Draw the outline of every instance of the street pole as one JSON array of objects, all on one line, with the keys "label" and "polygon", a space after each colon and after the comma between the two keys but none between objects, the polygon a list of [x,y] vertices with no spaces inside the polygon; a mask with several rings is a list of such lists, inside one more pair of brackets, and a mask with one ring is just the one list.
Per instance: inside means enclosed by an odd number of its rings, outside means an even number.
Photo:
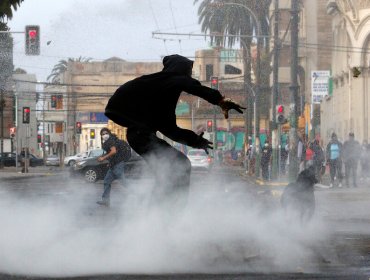
[{"label": "street pole", "polygon": [[272,159],[272,168],[271,177],[275,179],[279,176],[280,172],[278,172],[279,160],[280,159],[279,155],[280,131],[278,128],[276,118],[276,107],[279,95],[279,83],[278,79],[279,61],[280,46],[279,35],[279,0],[275,0],[274,7],[274,44],[273,77],[273,81],[272,104],[272,152],[273,150]]},{"label": "street pole", "polygon": [[290,72],[291,80],[291,84],[290,89],[291,93],[290,116],[290,123],[289,146],[289,181],[292,182],[296,179],[299,169],[299,162],[297,157],[298,151],[298,138],[297,134],[298,120],[298,106],[299,102],[298,97],[299,90],[298,79],[298,36],[299,28],[298,30],[299,20],[299,1],[291,1],[291,74]]},{"label": "street pole", "polygon": [[[0,89],[1,95],[0,100],[0,104],[1,122],[1,133],[0,138],[1,136],[0,153],[2,157],[4,150],[4,109],[5,105],[4,94],[4,90],[5,89],[1,88],[2,84],[0,81]],[[3,166],[4,168],[3,161],[0,161],[0,167],[2,170]],[[5,86],[5,78],[4,80],[4,88]]]}]

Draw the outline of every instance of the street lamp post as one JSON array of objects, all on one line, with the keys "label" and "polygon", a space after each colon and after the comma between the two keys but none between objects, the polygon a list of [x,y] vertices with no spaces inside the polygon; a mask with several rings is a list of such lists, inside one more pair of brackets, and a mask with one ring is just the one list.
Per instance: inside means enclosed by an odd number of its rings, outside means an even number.
[{"label": "street lamp post", "polygon": [[[260,77],[260,57],[261,39],[260,41],[261,33],[261,28],[256,15],[249,7],[243,4],[237,3],[223,3],[219,6],[226,5],[235,6],[244,8],[252,17],[255,23],[256,32],[257,48],[256,79],[256,86],[255,84],[256,91],[254,91],[250,85],[245,85],[253,92],[254,98],[253,97],[254,102],[253,104],[254,108],[253,112],[254,111],[253,115],[254,121],[254,130],[253,128],[254,140],[253,151],[256,156],[255,175],[257,178],[259,175],[259,171],[260,157],[259,150],[257,147],[257,143],[259,146],[259,120],[257,120],[258,112],[257,113],[258,108],[257,104],[259,95]],[[245,45],[243,45],[245,49],[247,49]],[[245,137],[246,142],[248,137]],[[240,42],[244,42],[241,39]]]}]

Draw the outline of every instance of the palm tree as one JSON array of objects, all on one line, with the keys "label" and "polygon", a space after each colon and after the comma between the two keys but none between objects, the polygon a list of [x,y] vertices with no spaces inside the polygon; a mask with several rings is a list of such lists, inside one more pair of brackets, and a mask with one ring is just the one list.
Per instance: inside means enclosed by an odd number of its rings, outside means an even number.
[{"label": "palm tree", "polygon": [[62,81],[60,81],[62,74],[66,71],[68,66],[68,62],[90,62],[92,58],[88,57],[90,58],[82,57],[81,56],[78,58],[68,58],[68,60],[61,60],[55,65],[54,66],[51,73],[47,78],[48,81],[50,81],[55,84],[58,84]]},{"label": "palm tree", "polygon": [[[251,54],[252,35],[257,33],[255,23],[249,9],[244,9],[240,6],[247,6],[256,16],[260,23],[260,34],[269,34],[268,12],[272,0],[235,0],[227,1],[227,5],[224,0],[202,0],[198,9],[199,23],[201,23],[201,28],[203,32],[210,32],[211,36],[211,43],[215,42],[217,46],[226,46],[231,47],[239,41],[241,49],[243,50],[244,74],[244,83],[251,86]],[[252,135],[251,127],[253,110],[252,102],[252,92],[246,87],[247,95],[247,121],[248,136]],[[263,45],[268,52],[269,40],[267,38],[258,40],[258,52]],[[253,63],[256,67],[255,72],[257,75],[257,86],[261,83],[259,59],[257,59],[258,63]],[[257,114],[256,128],[257,136],[259,133],[259,118]],[[240,37],[227,37],[227,35],[240,35]],[[244,37],[241,35],[249,35],[250,37]],[[194,0],[194,4],[200,1]],[[214,35],[219,34],[220,36]]]},{"label": "palm tree", "polygon": [[17,9],[21,4],[24,0],[3,0],[1,1],[0,2],[0,21],[3,21],[5,18],[12,19],[13,15],[13,13],[12,9],[17,10]]}]

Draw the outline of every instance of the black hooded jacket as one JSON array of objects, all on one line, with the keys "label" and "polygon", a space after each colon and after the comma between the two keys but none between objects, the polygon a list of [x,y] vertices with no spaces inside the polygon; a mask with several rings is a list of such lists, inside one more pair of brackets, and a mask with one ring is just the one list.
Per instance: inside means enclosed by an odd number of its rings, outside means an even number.
[{"label": "black hooded jacket", "polygon": [[191,146],[197,141],[198,137],[195,133],[189,130],[179,128],[176,123],[175,109],[180,95],[183,91],[202,98],[215,105],[221,101],[222,97],[219,91],[202,85],[198,80],[191,78],[191,72],[193,65],[193,61],[178,55],[164,56],[163,63],[164,67],[162,71],[155,73],[139,77],[124,84],[117,89],[115,93],[110,99],[105,110],[105,115],[119,125],[130,128],[134,127],[154,132],[159,131],[171,139],[178,142]]}]

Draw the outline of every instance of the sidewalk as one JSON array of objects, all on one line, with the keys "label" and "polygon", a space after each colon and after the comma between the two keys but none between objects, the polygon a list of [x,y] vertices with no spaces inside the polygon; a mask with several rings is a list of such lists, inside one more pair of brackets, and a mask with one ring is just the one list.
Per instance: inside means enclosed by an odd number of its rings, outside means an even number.
[{"label": "sidewalk", "polygon": [[66,171],[67,169],[65,166],[64,168],[53,166],[41,166],[37,167],[31,167],[28,169],[28,173],[21,173],[21,167],[15,168],[17,167],[5,167],[1,169],[0,170],[0,181],[9,180],[25,179],[38,177],[53,176],[61,173]]}]

